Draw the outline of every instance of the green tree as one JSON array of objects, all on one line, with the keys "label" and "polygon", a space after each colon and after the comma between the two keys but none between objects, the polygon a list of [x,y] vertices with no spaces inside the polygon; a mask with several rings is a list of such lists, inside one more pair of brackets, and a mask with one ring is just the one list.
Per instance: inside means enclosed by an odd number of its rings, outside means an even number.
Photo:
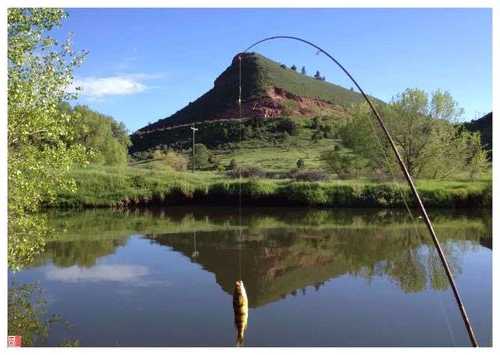
[{"label": "green tree", "polygon": [[[463,111],[453,99],[449,93],[439,90],[430,95],[419,89],[407,89],[393,99],[389,105],[379,107],[385,122],[411,175],[417,178],[447,178],[472,169],[470,165],[475,161],[480,161],[481,149],[474,151],[475,160],[471,156],[471,147],[472,143],[470,135],[452,123],[460,117]],[[399,169],[395,164],[396,160],[384,134],[365,105],[360,105],[355,111],[351,119],[338,129],[337,135],[344,147],[349,149],[355,154],[367,159],[372,167],[384,167],[385,171],[396,175],[400,174]]]},{"label": "green tree", "polygon": [[47,33],[61,24],[66,15],[62,9],[11,8],[8,12],[8,200],[8,259],[10,268],[18,268],[31,261],[44,247],[44,239],[48,231],[44,218],[34,214],[43,201],[53,198],[61,190],[75,191],[75,184],[66,174],[73,165],[85,163],[86,149],[75,141],[76,134],[71,116],[59,109],[62,103],[76,97],[67,90],[73,81],[72,70],[81,63],[85,54],[72,52],[70,39],[63,43],[58,43]]},{"label": "green tree", "polygon": [[[35,283],[22,284],[18,284],[14,281],[8,286],[8,334],[13,334],[22,336],[22,346],[40,346],[47,345],[48,336],[50,331],[57,326],[59,329],[63,328],[69,328],[70,324],[60,316],[55,314],[49,314],[46,297],[39,285]],[[79,340],[69,338],[62,341],[59,346],[79,346]]]},{"label": "green tree", "polygon": [[8,334],[22,335],[23,346],[30,346],[39,345],[45,343],[47,339],[50,326],[54,319],[52,316],[47,322],[43,320],[47,315],[47,306],[40,287],[35,284],[22,284],[24,285],[10,284],[8,290]]},{"label": "green tree", "polygon": [[291,136],[295,136],[298,132],[298,128],[296,123],[293,119],[286,117],[288,118],[283,118],[278,120],[276,128],[277,131],[283,133],[287,132],[286,133]]},{"label": "green tree", "polygon": [[109,165],[127,165],[128,149],[131,143],[127,130],[123,123],[115,121],[112,117],[104,115],[92,110],[86,106],[76,106],[71,112],[74,116],[75,131],[77,132],[76,141],[80,143],[92,151],[92,155],[91,162],[96,164]]},{"label": "green tree", "polygon": [[310,124],[310,128],[313,129],[319,129],[321,124],[320,122],[320,118],[316,116],[317,117],[313,117]]},{"label": "green tree", "polygon": [[293,64],[290,68],[291,69],[294,71],[298,70],[297,69],[296,65]]},{"label": "green tree", "polygon": [[[367,167],[371,167],[373,172],[376,169],[382,169],[388,173],[397,172],[397,166],[393,154],[388,145],[387,141],[378,128],[371,120],[373,120],[368,108],[364,103],[354,110],[350,119],[336,129],[336,138],[340,139],[342,147],[348,149],[349,155],[353,160],[353,164],[359,164],[358,159],[366,161]],[[344,162],[348,164],[349,160]]]},{"label": "green tree", "polygon": [[324,138],[330,138],[332,134],[333,130],[333,126],[329,123],[324,123],[326,124],[322,124],[319,129],[322,133]]},{"label": "green tree", "polygon": [[392,100],[387,116],[388,123],[395,141],[411,175],[415,177],[424,177],[441,178],[450,176],[464,168],[466,149],[464,137],[459,132],[452,122],[461,116],[463,111],[453,99],[449,93],[439,90],[432,93],[430,99],[427,93],[418,89],[407,89]]},{"label": "green tree", "polygon": [[[210,151],[204,144],[198,143],[194,146],[195,151],[194,158],[194,163],[195,169],[204,169],[208,168],[211,164],[210,161],[212,153]],[[193,160],[192,158],[191,164],[193,164]]]},{"label": "green tree", "polygon": [[305,66],[302,66],[301,70],[301,74],[304,75],[306,75],[306,70]]},{"label": "green tree", "polygon": [[464,133],[467,137],[467,148],[468,156],[466,164],[468,168],[470,178],[473,179],[479,178],[481,175],[483,173],[489,169],[491,165],[489,161],[488,152],[483,148],[480,134],[478,132],[470,133]]},{"label": "green tree", "polygon": [[369,166],[368,161],[350,150],[336,145],[333,149],[324,151],[320,155],[322,161],[325,163],[328,170],[336,174],[339,178],[344,179],[354,177],[359,177],[364,170]]}]

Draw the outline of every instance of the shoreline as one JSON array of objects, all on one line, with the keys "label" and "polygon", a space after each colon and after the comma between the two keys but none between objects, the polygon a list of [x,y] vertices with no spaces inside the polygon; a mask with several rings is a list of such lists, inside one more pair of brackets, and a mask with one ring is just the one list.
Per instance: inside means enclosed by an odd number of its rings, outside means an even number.
[{"label": "shoreline", "polygon": [[[394,182],[387,182],[334,180],[326,182],[302,182],[291,180],[247,179],[237,180],[202,172],[194,174],[189,173],[140,171],[125,168],[121,170],[85,169],[75,171],[71,174],[77,185],[77,193],[60,193],[53,201],[44,203],[44,207],[68,209],[75,208],[166,206],[178,205],[239,206],[241,192],[241,204],[245,206],[264,207],[274,207],[359,208],[405,208],[405,200],[410,208],[414,207],[413,197],[408,187]],[[439,181],[417,181],[417,187],[426,208],[491,208],[492,199],[491,184],[488,180],[470,181]]]}]

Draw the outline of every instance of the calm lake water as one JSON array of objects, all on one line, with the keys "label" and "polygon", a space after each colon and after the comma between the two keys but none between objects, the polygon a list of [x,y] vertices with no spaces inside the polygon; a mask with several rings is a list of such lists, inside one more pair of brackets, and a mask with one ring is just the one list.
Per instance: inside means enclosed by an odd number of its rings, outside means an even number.
[{"label": "calm lake water", "polygon": [[[235,281],[241,278],[246,286],[250,306],[245,346],[469,346],[468,338],[446,278],[423,222],[412,222],[403,211],[369,210],[243,209],[241,219],[236,208],[191,207],[127,212],[103,210],[50,214],[50,222],[56,231],[45,252],[30,268],[9,275],[9,283],[38,285],[46,302],[47,315],[56,314],[67,323],[54,325],[41,345],[58,345],[67,338],[78,339],[80,346],[234,346],[236,337],[232,304],[232,294]],[[481,346],[492,346],[492,252],[491,218],[488,212],[456,211],[431,211],[433,219]]]}]

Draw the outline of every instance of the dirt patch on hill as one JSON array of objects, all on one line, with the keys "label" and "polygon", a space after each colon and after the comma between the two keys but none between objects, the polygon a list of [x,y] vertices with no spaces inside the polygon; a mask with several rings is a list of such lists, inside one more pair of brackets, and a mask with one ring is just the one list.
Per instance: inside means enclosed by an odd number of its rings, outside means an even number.
[{"label": "dirt patch on hill", "polygon": [[[242,117],[263,118],[276,118],[290,116],[297,116],[310,117],[327,115],[344,116],[349,113],[341,106],[315,98],[297,96],[277,87],[271,87],[266,90],[265,95],[243,102],[241,115]],[[215,117],[211,117],[210,120],[226,119],[239,117],[239,110],[236,104],[235,106],[226,110]]]}]

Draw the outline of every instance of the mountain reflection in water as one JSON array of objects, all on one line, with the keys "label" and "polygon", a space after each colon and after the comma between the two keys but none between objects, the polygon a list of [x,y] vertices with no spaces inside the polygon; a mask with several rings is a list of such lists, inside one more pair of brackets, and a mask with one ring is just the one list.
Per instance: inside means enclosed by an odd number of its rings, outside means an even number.
[{"label": "mountain reflection in water", "polygon": [[[402,210],[359,210],[243,209],[241,221],[233,209],[219,208],[170,208],[161,210],[112,211],[108,210],[56,213],[49,216],[55,232],[53,240],[48,241],[45,253],[32,265],[32,269],[44,266],[46,281],[67,283],[109,283],[144,289],[162,286],[173,287],[169,280],[155,276],[153,266],[138,259],[128,264],[123,259],[113,262],[104,262],[120,250],[132,252],[129,245],[134,238],[149,242],[150,247],[172,252],[214,276],[216,282],[227,295],[232,295],[235,281],[240,279],[244,281],[250,308],[255,310],[275,303],[290,295],[318,291],[330,281],[347,276],[368,281],[382,278],[408,295],[417,294],[430,290],[445,291],[450,287],[425,226],[421,221],[412,222]],[[457,276],[463,273],[463,256],[480,248],[492,248],[491,219],[489,214],[467,211],[432,211],[435,228],[452,269]],[[138,292],[121,287],[122,294]],[[251,310],[249,332],[252,340],[252,314]],[[167,268],[182,266],[177,262]],[[483,327],[488,328],[488,314]]]},{"label": "mountain reflection in water", "polygon": [[[379,229],[347,228],[312,230],[305,228],[301,230],[287,230],[282,228],[262,230],[254,234],[242,232],[241,240],[238,232],[197,232],[197,250],[199,254],[196,258],[192,258],[193,242],[189,234],[163,234],[145,235],[161,245],[167,246],[189,258],[214,274],[217,282],[227,293],[231,295],[235,279],[239,279],[239,266],[241,262],[241,277],[245,282],[249,297],[249,307],[258,307],[274,301],[309,286],[319,289],[323,283],[333,278],[346,274],[351,274],[369,279],[375,276],[389,276],[404,292],[418,292],[430,287],[437,289],[447,289],[448,282],[437,255],[427,237],[410,229],[400,229],[393,233],[388,233],[385,227]],[[456,272],[460,272],[456,251],[445,243],[444,247],[452,269]],[[463,246],[473,248],[474,244],[467,244]]]}]

